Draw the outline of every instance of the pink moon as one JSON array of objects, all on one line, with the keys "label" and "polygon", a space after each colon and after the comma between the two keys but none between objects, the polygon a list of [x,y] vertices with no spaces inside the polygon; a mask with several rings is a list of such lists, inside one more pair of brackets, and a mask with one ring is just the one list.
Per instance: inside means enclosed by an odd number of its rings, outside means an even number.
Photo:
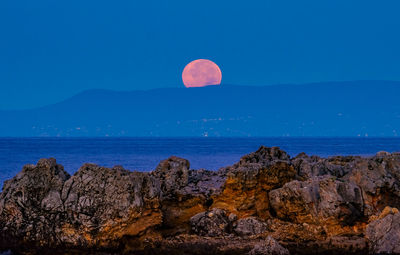
[{"label": "pink moon", "polygon": [[205,59],[197,59],[187,64],[182,73],[182,78],[183,82],[186,87],[203,87],[209,85],[220,85],[222,78],[222,74],[220,69],[217,64],[209,60]]}]

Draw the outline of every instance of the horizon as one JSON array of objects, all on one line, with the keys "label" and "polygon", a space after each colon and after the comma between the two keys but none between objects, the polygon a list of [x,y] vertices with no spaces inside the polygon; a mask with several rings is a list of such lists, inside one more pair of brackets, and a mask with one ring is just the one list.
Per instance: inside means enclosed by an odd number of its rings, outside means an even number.
[{"label": "horizon", "polygon": [[217,88],[222,89],[226,87],[252,87],[256,88],[263,87],[268,87],[291,86],[308,86],[324,84],[325,85],[330,85],[342,83],[350,83],[371,82],[394,83],[400,83],[400,80],[343,80],[341,81],[322,81],[318,82],[302,83],[288,83],[266,84],[251,85],[241,84],[230,84],[222,83],[219,85],[208,85],[201,87],[197,87],[189,88],[181,86],[171,87],[157,87],[145,89],[138,89],[124,90],[109,88],[93,88],[80,91],[67,97],[54,102],[46,102],[41,105],[39,105],[29,108],[1,108],[0,106],[0,111],[20,111],[36,109],[60,103],[65,101],[76,96],[90,92],[102,91],[107,92],[116,92],[121,93],[125,92],[129,93],[136,92],[148,92],[160,90],[179,89],[179,90],[194,89],[213,88]]},{"label": "horizon", "polygon": [[400,24],[396,10],[400,8],[400,1],[388,0],[383,3],[365,0],[322,2],[317,0],[255,1],[244,5],[241,1],[217,1],[207,0],[197,3],[182,1],[155,0],[150,2],[134,2],[125,0],[111,4],[106,1],[71,1],[67,4],[48,0],[33,3],[27,0],[17,2],[7,1],[0,3],[0,21],[8,25],[0,28],[0,32],[5,39],[0,42],[0,136],[94,136],[167,137],[182,136],[249,137],[326,136],[330,137],[363,136],[398,136],[400,132],[400,105],[396,97],[400,92],[400,35],[396,32]]},{"label": "horizon", "polygon": [[396,32],[400,24],[397,13],[400,3],[394,0],[381,2],[357,0],[353,1],[339,0],[332,2],[323,2],[316,0],[299,1],[291,0],[283,2],[257,0],[245,5],[240,1],[204,1],[200,4],[183,1],[156,0],[151,2],[140,2],[123,1],[113,4],[103,1],[71,1],[67,4],[45,0],[34,3],[24,0],[19,2],[7,1],[0,2],[0,22],[7,25],[0,28],[4,40],[0,40],[0,109],[12,109],[31,108],[57,102],[89,89],[107,89],[124,90],[149,89],[159,87],[182,87],[181,74],[187,64],[196,59],[208,59],[214,61],[222,71],[222,83],[229,84],[261,85],[364,80],[399,80],[400,36]]},{"label": "horizon", "polygon": [[205,0],[97,1],[8,0],[0,2],[0,115],[0,255],[32,254],[164,254],[205,255],[240,254],[247,255],[276,254],[400,254],[400,37],[399,0],[332,0],[252,0]]},{"label": "horizon", "polygon": [[0,117],[3,121],[0,125],[0,136],[25,137],[37,136],[96,137],[108,136],[117,137],[186,137],[203,136],[226,137],[348,137],[364,136],[385,137],[397,137],[400,132],[400,104],[396,104],[397,96],[400,92],[400,82],[390,81],[359,81],[357,82],[340,82],[278,85],[272,86],[209,86],[198,88],[165,88],[137,91],[89,90],[57,103],[33,109],[0,111]]}]

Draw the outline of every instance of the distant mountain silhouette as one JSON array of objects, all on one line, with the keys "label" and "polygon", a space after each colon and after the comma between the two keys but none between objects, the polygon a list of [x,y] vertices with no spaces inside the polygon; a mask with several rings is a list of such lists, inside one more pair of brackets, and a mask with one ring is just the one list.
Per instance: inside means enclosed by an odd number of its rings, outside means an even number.
[{"label": "distant mountain silhouette", "polygon": [[122,92],[103,90],[92,90],[81,93],[62,102],[36,109],[19,111],[0,111],[0,136],[367,136],[394,136],[400,133],[400,82],[378,81],[354,81],[305,84],[301,85],[245,86],[222,85],[199,88],[171,88]]}]

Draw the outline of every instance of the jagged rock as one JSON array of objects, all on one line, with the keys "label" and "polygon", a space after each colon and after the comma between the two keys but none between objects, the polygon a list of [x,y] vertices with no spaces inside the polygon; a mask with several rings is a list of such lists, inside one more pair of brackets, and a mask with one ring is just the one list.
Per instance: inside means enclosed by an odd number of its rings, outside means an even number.
[{"label": "jagged rock", "polygon": [[36,242],[56,242],[57,238],[53,235],[49,235],[49,231],[57,227],[57,223],[62,219],[63,207],[63,202],[61,198],[61,194],[64,182],[69,178],[69,174],[65,172],[62,166],[57,164],[55,159],[41,159],[36,165],[26,165],[20,173],[12,179],[4,183],[3,191],[0,195],[0,248],[2,242],[7,242],[7,240],[20,240],[24,239]]},{"label": "jagged rock", "polygon": [[247,254],[250,255],[288,255],[290,254],[288,250],[280,245],[277,241],[270,236],[268,236],[264,242],[260,244],[255,245],[255,247]]},{"label": "jagged rock", "polygon": [[315,156],[310,157],[304,153],[301,153],[291,160],[299,176],[303,177],[305,179],[311,178],[315,176],[331,175],[337,177],[342,177],[348,173],[352,171],[355,162],[362,160],[361,157],[347,156],[344,157],[340,156],[330,157],[326,159]]},{"label": "jagged rock", "polygon": [[115,168],[111,169],[91,164],[85,164],[65,183],[62,192],[67,222],[60,224],[57,234],[62,235],[62,232],[68,231],[69,235],[60,237],[64,243],[86,243],[89,247],[100,241],[106,244],[127,235],[132,236],[139,236],[145,232],[162,224],[162,214],[160,208],[160,190],[155,179],[150,176],[146,173],[132,172],[119,168]]},{"label": "jagged rock", "polygon": [[157,178],[160,182],[161,186],[161,190],[165,197],[188,185],[189,179],[189,172],[190,164],[188,160],[173,156],[169,158],[160,162],[156,169],[152,173],[153,176]]},{"label": "jagged rock", "polygon": [[343,179],[347,182],[353,182],[361,188],[365,206],[364,213],[367,216],[371,216],[377,214],[384,209],[385,206],[400,208],[400,154],[396,153],[391,154],[383,153],[378,153],[379,155],[354,162],[353,170],[346,175]]},{"label": "jagged rock", "polygon": [[5,182],[0,198],[0,250],[11,249],[20,253],[50,253],[72,249],[78,252],[90,252],[94,249],[101,252],[151,254],[162,252],[166,254],[191,254],[195,250],[199,254],[245,254],[254,248],[253,252],[269,252],[271,245],[260,245],[260,240],[269,234],[296,253],[305,254],[310,252],[345,253],[366,253],[368,240],[372,252],[397,252],[399,212],[396,208],[400,208],[400,153],[381,153],[368,158],[348,156],[323,158],[301,154],[292,159],[278,148],[261,147],[257,151],[245,156],[236,164],[216,171],[200,170],[189,170],[189,161],[174,156],[161,162],[153,172],[133,172],[125,170],[121,167],[107,168],[85,163],[71,178],[54,159],[42,159],[35,165],[28,165],[13,179]]},{"label": "jagged rock", "polygon": [[268,191],[281,187],[286,183],[294,179],[297,174],[290,162],[289,157],[285,152],[276,147],[268,148],[263,146],[255,152],[245,156],[236,164],[230,167],[219,170],[226,173],[226,182],[222,187],[220,193],[212,197],[214,202],[213,207],[221,208],[236,214],[239,218],[252,216],[256,216],[265,219],[270,217],[269,210],[269,206]]},{"label": "jagged rock", "polygon": [[378,152],[375,156],[368,158],[364,158],[357,156],[339,156],[331,157],[326,159],[314,156],[310,157],[303,153],[295,157],[292,162],[299,176],[304,179],[308,179],[316,176],[331,175],[342,179],[347,182],[353,182],[361,188],[365,206],[364,213],[367,217],[374,215],[383,209],[387,205],[394,207],[400,207],[400,153]]},{"label": "jagged rock", "polygon": [[400,214],[398,209],[394,208],[386,207],[384,211],[379,215],[377,219],[369,223],[366,229],[366,236],[370,243],[370,253],[375,254],[400,254]]},{"label": "jagged rock", "polygon": [[286,161],[290,159],[290,157],[286,152],[282,150],[278,147],[269,147],[261,146],[256,152],[252,153],[249,154],[242,157],[239,162],[238,165],[243,166],[248,166],[252,164],[258,164],[265,165],[272,161],[279,160],[281,160]]},{"label": "jagged rock", "polygon": [[262,221],[261,221],[255,217],[250,217],[246,218],[243,218],[234,223],[234,231],[237,235],[242,236],[257,235],[266,232],[268,228],[266,223]]},{"label": "jagged rock", "polygon": [[203,236],[209,236],[214,237],[227,235],[229,232],[231,227],[231,223],[229,219],[224,210],[215,208],[210,211],[204,212],[197,214],[190,219],[190,223],[192,228],[192,231],[197,234]]},{"label": "jagged rock", "polygon": [[220,173],[220,172],[201,169],[202,170],[193,170],[189,171],[189,180],[188,185],[184,187],[181,191],[182,194],[204,194],[209,197],[215,194],[221,187],[224,183],[226,179],[225,175]]},{"label": "jagged rock", "polygon": [[353,183],[348,183],[330,176],[319,176],[303,182],[296,180],[286,184],[281,188],[273,190],[269,193],[271,205],[279,219],[288,220],[297,223],[322,224],[332,226],[333,230],[338,226],[352,225],[363,216],[363,202],[360,188]]},{"label": "jagged rock", "polygon": [[89,247],[94,246],[101,242],[103,247],[112,246],[114,241],[126,235],[140,235],[142,231],[148,231],[153,227],[161,224],[162,215],[159,209],[159,203],[158,199],[160,192],[156,185],[154,180],[144,173],[133,173],[125,170],[104,168],[89,164],[82,166],[71,178],[54,159],[41,159],[36,166],[29,165],[24,167],[23,171],[13,179],[5,183],[0,202],[1,235],[6,235],[7,239],[26,240],[41,246],[82,246]]},{"label": "jagged rock", "polygon": [[[190,231],[191,227],[189,223],[192,216],[196,214],[207,210],[212,203],[211,195],[215,193],[222,185],[225,181],[225,177],[215,171],[200,170],[192,171],[192,170],[188,172],[188,182],[186,186],[176,189],[171,193],[171,188],[162,195],[163,227],[164,227],[163,234],[166,235],[173,235]],[[182,159],[174,157],[169,159],[169,164],[172,165],[171,161],[177,160],[178,164],[173,164],[186,171],[186,167],[183,163]],[[172,168],[171,177],[171,179],[175,178],[179,179],[180,172]],[[172,174],[178,175],[176,177]]]}]

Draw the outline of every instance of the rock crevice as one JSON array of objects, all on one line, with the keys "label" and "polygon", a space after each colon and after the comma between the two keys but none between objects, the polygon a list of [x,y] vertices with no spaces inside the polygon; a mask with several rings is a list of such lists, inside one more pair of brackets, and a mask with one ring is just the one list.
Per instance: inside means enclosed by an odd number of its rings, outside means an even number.
[{"label": "rock crevice", "polygon": [[163,161],[151,172],[131,172],[120,167],[108,168],[86,163],[71,177],[55,159],[42,159],[35,165],[26,165],[17,176],[5,182],[0,197],[0,250],[12,250],[18,252],[42,253],[46,251],[58,252],[68,250],[95,252],[150,254],[173,252],[179,254],[286,254],[290,251],[295,254],[324,253],[343,253],[362,254],[366,252],[400,254],[400,224],[400,213],[400,154],[380,152],[371,157],[338,156],[327,158],[300,154],[293,158],[277,147],[270,148],[262,146],[256,152],[243,156],[237,164],[216,171],[192,170],[188,161],[177,157],[171,157]]}]

